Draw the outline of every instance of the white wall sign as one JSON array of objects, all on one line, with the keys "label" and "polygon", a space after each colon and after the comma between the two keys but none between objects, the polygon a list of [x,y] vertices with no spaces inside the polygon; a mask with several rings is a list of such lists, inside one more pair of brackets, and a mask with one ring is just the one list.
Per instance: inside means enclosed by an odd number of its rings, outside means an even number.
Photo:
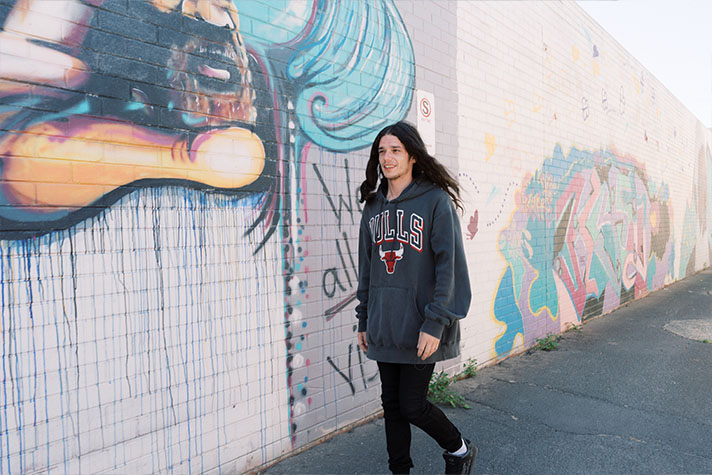
[{"label": "white wall sign", "polygon": [[425,144],[428,151],[431,155],[435,155],[435,111],[434,94],[420,90],[416,90],[417,106],[417,128]]}]

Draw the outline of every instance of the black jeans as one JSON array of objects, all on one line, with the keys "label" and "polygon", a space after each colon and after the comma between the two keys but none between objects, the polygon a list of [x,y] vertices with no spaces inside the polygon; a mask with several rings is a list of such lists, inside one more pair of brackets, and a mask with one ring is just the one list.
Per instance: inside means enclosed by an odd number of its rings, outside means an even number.
[{"label": "black jeans", "polygon": [[411,433],[410,424],[414,424],[428,434],[444,449],[451,453],[461,448],[462,442],[461,434],[440,409],[426,400],[429,383],[434,369],[435,364],[400,364],[377,362],[382,384],[382,401],[384,413],[387,449],[389,457],[389,469],[394,473],[408,473],[413,464],[410,455]]}]

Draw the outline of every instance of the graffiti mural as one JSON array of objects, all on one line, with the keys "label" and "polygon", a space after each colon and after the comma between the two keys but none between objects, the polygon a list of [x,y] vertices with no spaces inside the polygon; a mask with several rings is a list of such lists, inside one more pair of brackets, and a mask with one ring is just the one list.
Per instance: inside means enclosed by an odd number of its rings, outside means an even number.
[{"label": "graffiti mural", "polygon": [[[133,465],[152,472],[176,469],[202,472],[238,459],[238,466],[254,466],[321,435],[307,429],[350,408],[327,405],[329,387],[353,393],[375,381],[374,366],[368,365],[348,332],[325,342],[307,338],[341,326],[341,312],[352,304],[355,272],[349,264],[355,240],[346,229],[359,209],[339,172],[351,186],[359,179],[348,171],[362,168],[358,153],[386,123],[402,119],[410,107],[414,77],[413,49],[393,0],[346,2],[319,0],[269,2],[214,0],[68,0],[49,13],[46,1],[20,0],[0,10],[0,262],[3,386],[0,390],[0,474],[56,467],[66,472],[112,470]],[[326,265],[319,279],[309,274],[310,223],[330,230],[317,238],[333,244],[340,262]],[[330,202],[334,214],[309,212],[308,200],[317,196]],[[330,372],[316,387],[310,377],[316,362]],[[314,307],[335,299],[313,319]]]},{"label": "graffiti mural", "polygon": [[685,277],[690,275],[701,268],[709,266],[712,255],[712,231],[708,223],[712,223],[712,193],[709,188],[712,184],[712,155],[709,142],[706,138],[704,129],[698,125],[696,133],[697,152],[692,165],[693,173],[693,187],[685,205],[680,243],[678,275]]},{"label": "graffiti mural", "polygon": [[494,342],[494,350],[497,356],[506,355],[517,347],[522,350],[532,345],[537,338],[564,331],[569,323],[579,324],[586,318],[608,312],[628,301],[660,288],[673,277],[674,257],[669,190],[667,184],[650,182],[643,166],[631,157],[618,155],[614,150],[590,152],[572,148],[566,155],[558,145],[536,174],[525,179],[523,187],[516,195],[516,205],[508,226],[499,233],[498,248],[507,265],[499,280],[493,306],[493,315],[503,329]]}]

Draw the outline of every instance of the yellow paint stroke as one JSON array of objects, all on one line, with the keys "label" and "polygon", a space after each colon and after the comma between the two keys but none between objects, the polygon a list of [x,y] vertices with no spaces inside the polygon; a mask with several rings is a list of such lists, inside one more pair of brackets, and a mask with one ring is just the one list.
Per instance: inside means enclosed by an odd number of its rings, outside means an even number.
[{"label": "yellow paint stroke", "polygon": [[574,45],[572,45],[572,57],[575,63],[580,57],[580,50]]},{"label": "yellow paint stroke", "polygon": [[598,61],[595,61],[594,59],[593,66],[593,72],[594,76],[598,76],[600,72],[600,67]]},{"label": "yellow paint stroke", "polygon": [[542,96],[538,94],[534,94],[533,97],[533,104],[534,104],[533,108],[533,112],[537,112],[541,110],[543,106],[543,100]]},{"label": "yellow paint stroke", "polygon": [[504,110],[505,118],[508,122],[510,127],[516,120],[515,104],[513,100],[505,99],[504,102]]},{"label": "yellow paint stroke", "polygon": [[486,161],[488,161],[494,154],[497,147],[496,141],[496,137],[494,135],[489,133],[485,133],[485,137],[484,142],[485,140],[486,154]]}]

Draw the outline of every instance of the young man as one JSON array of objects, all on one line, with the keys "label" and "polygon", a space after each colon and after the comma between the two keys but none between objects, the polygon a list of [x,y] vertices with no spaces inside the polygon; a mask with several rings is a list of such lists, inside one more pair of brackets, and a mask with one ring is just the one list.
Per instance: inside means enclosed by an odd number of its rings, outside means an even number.
[{"label": "young man", "polygon": [[[366,179],[361,186],[361,202],[365,201],[359,236],[358,335],[359,345],[369,358],[377,361],[381,379],[389,468],[394,473],[408,473],[413,464],[410,456],[411,424],[418,426],[436,440],[445,451],[446,473],[470,473],[477,450],[447,418],[441,410],[427,401],[427,390],[436,362],[458,356],[460,333],[458,320],[465,317],[469,309],[471,293],[460,228],[455,206],[461,208],[458,183],[435,158],[429,155],[417,130],[408,123],[400,122],[382,129],[373,143],[366,171]],[[376,188],[380,176],[381,184]]]}]

